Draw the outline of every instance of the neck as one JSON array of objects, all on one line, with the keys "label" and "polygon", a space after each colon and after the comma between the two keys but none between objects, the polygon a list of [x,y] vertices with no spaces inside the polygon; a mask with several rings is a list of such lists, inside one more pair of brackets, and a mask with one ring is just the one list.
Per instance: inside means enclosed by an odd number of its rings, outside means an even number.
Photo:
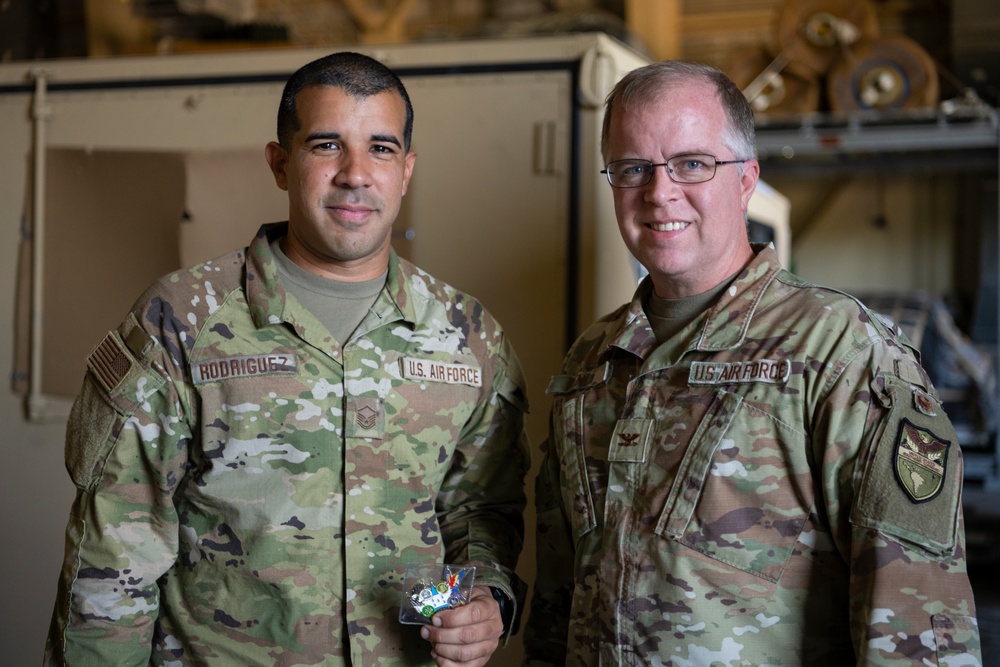
[{"label": "neck", "polygon": [[301,248],[299,244],[290,242],[289,236],[284,236],[279,242],[282,251],[287,258],[303,269],[315,275],[331,280],[342,282],[362,282],[375,279],[384,274],[388,267],[390,246],[388,242],[375,253],[357,260],[335,261],[324,260]]}]

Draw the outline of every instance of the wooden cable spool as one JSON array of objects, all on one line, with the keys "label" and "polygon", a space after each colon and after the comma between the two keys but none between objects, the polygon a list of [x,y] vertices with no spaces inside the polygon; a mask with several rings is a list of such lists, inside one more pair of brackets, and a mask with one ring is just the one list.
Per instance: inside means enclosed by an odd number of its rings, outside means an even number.
[{"label": "wooden cable spool", "polygon": [[778,13],[776,36],[779,49],[789,60],[809,69],[816,74],[823,75],[838,61],[843,48],[858,42],[876,39],[879,35],[879,26],[874,6],[867,0],[787,0]]},{"label": "wooden cable spool", "polygon": [[776,58],[762,45],[738,49],[730,54],[725,70],[733,81],[747,96],[755,113],[759,114],[776,115],[812,113],[818,110],[821,86],[817,77],[810,71],[780,57]]},{"label": "wooden cable spool", "polygon": [[880,38],[856,44],[835,64],[827,78],[827,92],[831,110],[837,112],[872,110],[934,108],[939,100],[939,84],[934,60],[919,44],[902,35],[887,35]]}]

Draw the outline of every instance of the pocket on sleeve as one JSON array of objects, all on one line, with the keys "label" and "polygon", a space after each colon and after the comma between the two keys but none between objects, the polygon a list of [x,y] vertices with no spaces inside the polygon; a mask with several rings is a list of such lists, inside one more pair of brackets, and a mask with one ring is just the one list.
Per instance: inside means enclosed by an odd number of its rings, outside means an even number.
[{"label": "pocket on sleeve", "polygon": [[[137,410],[141,396],[147,396],[163,385],[165,379],[152,371],[135,357],[117,331],[111,331],[87,358],[88,370],[80,393],[74,402],[67,425],[65,456],[67,470],[74,484],[81,490],[89,490],[100,479],[105,463],[126,421]],[[134,330],[134,324],[131,320],[124,325],[130,330]]]},{"label": "pocket on sleeve", "polygon": [[958,439],[953,427],[937,399],[921,388],[893,375],[882,375],[882,384],[874,383],[872,389],[887,408],[874,449],[867,462],[852,519],[855,524],[876,530],[935,556],[942,556],[952,552],[957,542],[962,462]]}]

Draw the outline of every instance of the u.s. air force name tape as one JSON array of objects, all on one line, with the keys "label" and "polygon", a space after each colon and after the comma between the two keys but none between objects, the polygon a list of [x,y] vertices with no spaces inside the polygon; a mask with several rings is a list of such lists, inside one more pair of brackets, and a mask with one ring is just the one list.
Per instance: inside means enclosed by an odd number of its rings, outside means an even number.
[{"label": "u.s. air force name tape", "polygon": [[688,380],[689,384],[711,385],[718,384],[743,383],[768,383],[777,384],[786,382],[790,376],[791,364],[789,360],[763,360],[724,362],[693,362],[690,368]]},{"label": "u.s. air force name tape", "polygon": [[405,357],[401,360],[403,377],[412,380],[439,382],[450,384],[460,384],[481,387],[482,383],[481,369],[473,366],[457,363],[450,363],[426,359]]}]

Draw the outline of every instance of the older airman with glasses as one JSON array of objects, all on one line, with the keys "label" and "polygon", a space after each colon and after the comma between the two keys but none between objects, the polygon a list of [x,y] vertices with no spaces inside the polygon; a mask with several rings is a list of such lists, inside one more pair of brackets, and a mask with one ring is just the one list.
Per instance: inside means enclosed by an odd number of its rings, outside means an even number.
[{"label": "older airman with glasses", "polygon": [[962,460],[957,436],[915,351],[884,319],[841,292],[809,284],[781,268],[775,248],[749,242],[745,220],[758,177],[752,110],[739,89],[721,71],[701,65],[668,60],[626,74],[607,98],[601,146],[621,234],[628,249],[648,271],[631,301],[593,324],[574,344],[547,390],[554,402],[537,485],[537,579],[526,635],[526,665],[811,665],[982,664],[974,601],[966,570],[961,504]]}]

